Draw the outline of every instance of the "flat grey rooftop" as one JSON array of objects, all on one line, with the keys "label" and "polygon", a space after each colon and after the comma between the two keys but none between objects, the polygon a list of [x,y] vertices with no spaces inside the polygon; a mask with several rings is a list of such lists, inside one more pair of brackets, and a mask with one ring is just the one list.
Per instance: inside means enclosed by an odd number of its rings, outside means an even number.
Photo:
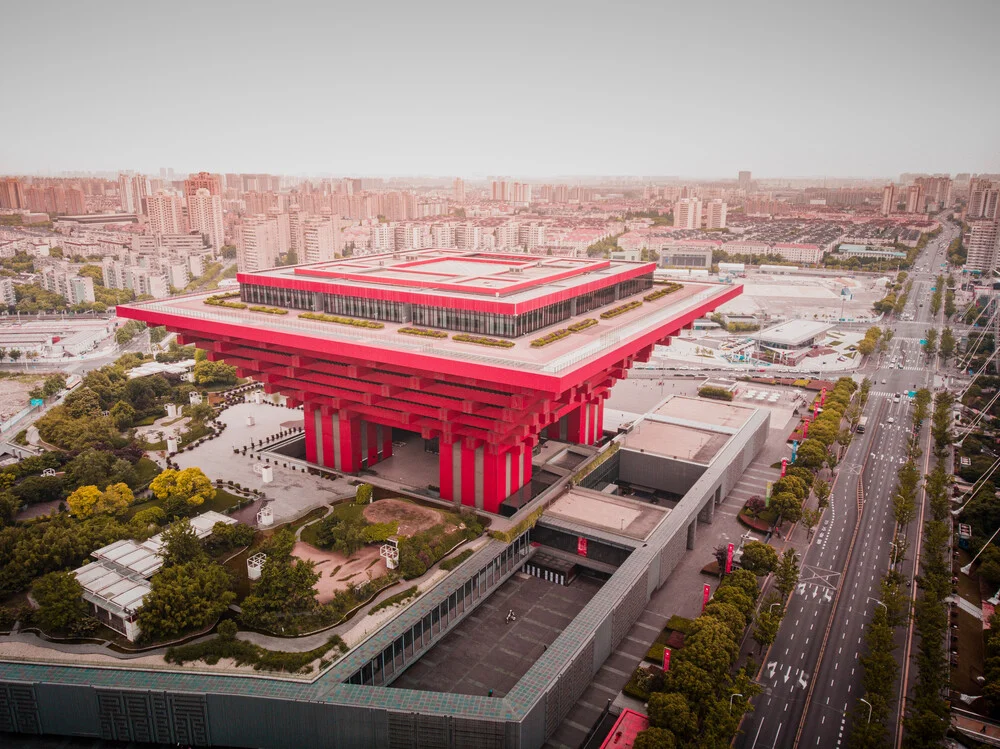
[{"label": "flat grey rooftop", "polygon": [[[507,581],[441,641],[392,683],[392,688],[485,696],[493,689],[495,698],[506,695],[599,590],[600,582],[585,576],[577,577],[569,586],[563,586],[523,574],[517,574]],[[517,616],[516,622],[506,623],[506,615],[511,608]]]}]

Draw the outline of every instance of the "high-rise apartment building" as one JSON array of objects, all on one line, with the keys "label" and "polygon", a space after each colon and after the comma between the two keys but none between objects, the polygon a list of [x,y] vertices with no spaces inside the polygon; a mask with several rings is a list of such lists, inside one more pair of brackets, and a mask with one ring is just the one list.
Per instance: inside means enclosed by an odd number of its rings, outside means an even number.
[{"label": "high-rise apartment building", "polygon": [[896,202],[896,189],[894,184],[890,183],[883,187],[880,214],[883,216],[888,216],[895,210]]},{"label": "high-rise apartment building", "polygon": [[335,222],[328,218],[320,217],[309,217],[304,220],[303,231],[303,239],[304,245],[303,254],[299,259],[299,263],[312,263],[333,260],[336,255],[337,243],[335,233]]},{"label": "high-rise apartment building", "polygon": [[[272,208],[266,214],[269,218],[275,221],[277,236],[278,249],[279,255],[286,255],[290,252],[291,248],[290,216],[276,208]],[[297,262],[303,262],[301,256],[296,253]]]},{"label": "high-rise apartment building", "polygon": [[455,243],[458,248],[470,250],[475,250],[480,248],[482,244],[482,228],[469,222],[457,224],[455,231]]},{"label": "high-rise apartment building", "polygon": [[150,228],[154,235],[160,235],[167,234],[172,235],[183,234],[186,230],[183,208],[183,201],[180,196],[167,193],[159,190],[156,194],[147,199],[147,206]]},{"label": "high-rise apartment building", "polygon": [[245,218],[243,222],[237,229],[236,235],[237,249],[237,266],[239,271],[246,272],[269,269],[277,266],[279,261],[277,222],[273,219],[260,215]]},{"label": "high-rise apartment building", "polygon": [[935,176],[933,177],[919,177],[914,180],[915,184],[919,185],[923,191],[927,208],[935,210],[939,210],[951,205],[952,181],[950,177],[944,176]]},{"label": "high-rise apartment building", "polygon": [[454,223],[443,223],[441,224],[436,224],[431,227],[431,246],[435,248],[451,248],[456,247],[456,232]]},{"label": "high-rise apartment building", "polygon": [[561,184],[559,185],[555,185],[552,192],[552,202],[559,204],[565,204],[569,202],[569,185]]},{"label": "high-rise apartment building", "polygon": [[923,188],[920,184],[908,185],[906,192],[906,213],[923,213],[925,210],[925,198]]},{"label": "high-rise apartment building", "polygon": [[465,202],[465,189],[464,180],[461,178],[455,178],[453,182],[453,199],[456,204],[463,205]]},{"label": "high-rise apartment building", "polygon": [[119,199],[123,213],[132,213],[138,215],[145,214],[145,203],[149,193],[149,187],[147,178],[141,175],[134,175],[120,174],[118,179],[119,185]]},{"label": "high-rise apartment building", "polygon": [[674,206],[674,226],[678,228],[697,229],[701,227],[702,206],[701,201],[696,198],[681,198]]},{"label": "high-rise apartment building", "polygon": [[0,208],[18,210],[28,208],[23,185],[17,178],[10,177],[0,180]]},{"label": "high-rise apartment building", "polygon": [[727,204],[718,198],[704,203],[704,223],[706,229],[725,229],[727,216]]},{"label": "high-rise apartment building", "polygon": [[221,175],[204,172],[190,175],[184,182],[184,196],[189,197],[195,195],[198,189],[204,188],[208,190],[211,195],[222,195],[222,180]]},{"label": "high-rise apartment building", "polygon": [[969,197],[966,210],[966,219],[972,219],[983,218],[993,220],[1000,218],[1000,183],[986,178],[975,178],[970,181]]},{"label": "high-rise apartment building", "polygon": [[511,183],[505,180],[493,180],[491,183],[491,199],[495,201],[511,201]]},{"label": "high-rise apartment building", "polygon": [[388,224],[380,223],[372,226],[371,230],[370,239],[371,249],[376,252],[383,252],[395,250],[395,233],[393,228]]},{"label": "high-rise apartment building", "polygon": [[738,188],[747,193],[751,191],[752,183],[752,178],[751,171],[739,171],[738,176]]},{"label": "high-rise apartment building", "polygon": [[518,228],[518,244],[528,250],[531,250],[545,244],[545,226],[541,224],[521,224]]},{"label": "high-rise apartment building", "polygon": [[981,218],[969,221],[969,233],[967,243],[967,257],[965,269],[972,272],[977,272],[984,275],[989,275],[997,268],[1000,238],[999,221]]},{"label": "high-rise apartment building", "polygon": [[188,219],[191,230],[199,232],[205,236],[210,246],[217,251],[224,245],[224,233],[222,204],[220,196],[211,194],[207,188],[198,188],[195,193],[187,198],[188,208]]},{"label": "high-rise apartment building", "polygon": [[66,265],[57,264],[44,267],[40,274],[40,285],[49,292],[60,295],[71,305],[75,305],[95,302],[95,297],[92,278],[88,276],[79,276]]}]

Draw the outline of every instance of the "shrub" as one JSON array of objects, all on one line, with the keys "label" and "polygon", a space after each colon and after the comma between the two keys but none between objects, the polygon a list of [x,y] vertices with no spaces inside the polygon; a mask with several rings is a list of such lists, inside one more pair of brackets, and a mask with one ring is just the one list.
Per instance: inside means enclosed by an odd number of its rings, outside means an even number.
[{"label": "shrub", "polygon": [[530,345],[533,347],[542,347],[556,341],[570,336],[572,331],[565,329],[558,329],[532,341]]},{"label": "shrub", "polygon": [[440,566],[442,570],[450,571],[456,568],[474,553],[474,549],[467,549],[456,556],[443,561]]},{"label": "shrub", "polygon": [[300,319],[312,320],[356,327],[372,329],[384,329],[384,324],[380,322],[320,313],[305,312],[298,315]]},{"label": "shrub", "polygon": [[598,324],[598,320],[591,318],[586,319],[568,326],[568,330],[575,333],[580,332]]},{"label": "shrub", "polygon": [[501,348],[510,348],[514,346],[514,342],[508,340],[485,337],[466,334],[458,334],[451,337],[456,341]]},{"label": "shrub", "polygon": [[660,288],[644,296],[644,300],[650,302],[654,301],[679,290],[684,287],[681,284],[673,282],[668,282],[662,284]]},{"label": "shrub", "polygon": [[282,308],[263,306],[250,306],[249,311],[279,315],[283,315],[288,314],[288,310]]},{"label": "shrub", "polygon": [[223,307],[235,309],[246,309],[248,305],[241,302],[231,302],[225,300],[235,297],[239,297],[240,292],[236,291],[209,296],[203,301],[206,305]]},{"label": "shrub", "polygon": [[441,339],[449,337],[447,333],[442,331],[409,326],[399,328],[397,332],[404,334],[422,336]]},{"label": "shrub", "polygon": [[641,306],[643,302],[638,300],[634,300],[615,307],[600,314],[601,319],[610,319],[626,313]]},{"label": "shrub", "polygon": [[708,386],[704,386],[698,389],[698,393],[699,397],[727,401],[732,401],[734,397],[732,392],[722,387]]}]

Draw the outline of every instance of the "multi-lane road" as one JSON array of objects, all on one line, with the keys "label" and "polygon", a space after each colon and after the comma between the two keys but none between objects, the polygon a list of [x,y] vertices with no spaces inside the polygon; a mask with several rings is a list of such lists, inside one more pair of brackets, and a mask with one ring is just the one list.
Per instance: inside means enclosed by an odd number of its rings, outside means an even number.
[{"label": "multi-lane road", "polygon": [[[755,710],[745,718],[736,745],[748,749],[802,746],[837,748],[846,745],[851,717],[858,699],[863,696],[861,657],[864,651],[864,629],[878,603],[879,583],[890,564],[890,549],[895,529],[891,499],[899,469],[905,461],[913,406],[903,392],[932,386],[936,362],[928,362],[918,342],[927,328],[940,323],[931,319],[929,295],[948,245],[958,230],[949,223],[939,237],[930,242],[915,265],[926,270],[910,273],[914,283],[904,314],[913,314],[912,322],[893,322],[894,337],[887,353],[871,357],[861,372],[873,382],[865,413],[868,417],[868,430],[854,437],[839,465],[828,510],[810,546],[803,555],[799,586],[794,590],[779,632],[764,661],[760,679],[765,691],[753,701]],[[900,567],[907,579],[912,580],[914,550],[919,523],[911,523],[908,558]],[[894,739],[898,728],[891,726]]]}]

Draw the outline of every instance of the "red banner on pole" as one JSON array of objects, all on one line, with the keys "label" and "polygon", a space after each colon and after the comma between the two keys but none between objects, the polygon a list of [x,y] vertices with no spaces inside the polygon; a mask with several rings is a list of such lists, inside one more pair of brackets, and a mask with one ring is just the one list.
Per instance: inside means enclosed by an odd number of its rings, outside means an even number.
[{"label": "red banner on pole", "polygon": [[728,574],[732,571],[732,566],[734,550],[734,543],[729,543],[727,547],[727,555],[726,560],[725,573]]},{"label": "red banner on pole", "polygon": [[578,537],[577,550],[578,555],[586,557],[587,555],[587,548],[588,542],[587,538],[583,537]]},{"label": "red banner on pole", "polygon": [[808,431],[810,423],[810,421],[808,420],[804,420],[803,425],[803,438],[807,437],[808,435]]},{"label": "red banner on pole", "polygon": [[785,477],[788,463],[788,458],[783,458],[781,462],[781,477]]},{"label": "red banner on pole", "polygon": [[702,612],[703,612],[711,596],[711,587],[708,583],[703,586],[703,595]]},{"label": "red banner on pole", "polygon": [[814,405],[814,412],[813,416],[814,420],[818,417],[819,404],[815,404],[817,405]]},{"label": "red banner on pole", "polygon": [[670,648],[664,648],[663,655],[662,666],[663,672],[669,671],[671,652]]},{"label": "red banner on pole", "polygon": [[825,400],[827,392],[827,389],[824,387],[821,392],[821,396],[820,405],[825,405]]}]

